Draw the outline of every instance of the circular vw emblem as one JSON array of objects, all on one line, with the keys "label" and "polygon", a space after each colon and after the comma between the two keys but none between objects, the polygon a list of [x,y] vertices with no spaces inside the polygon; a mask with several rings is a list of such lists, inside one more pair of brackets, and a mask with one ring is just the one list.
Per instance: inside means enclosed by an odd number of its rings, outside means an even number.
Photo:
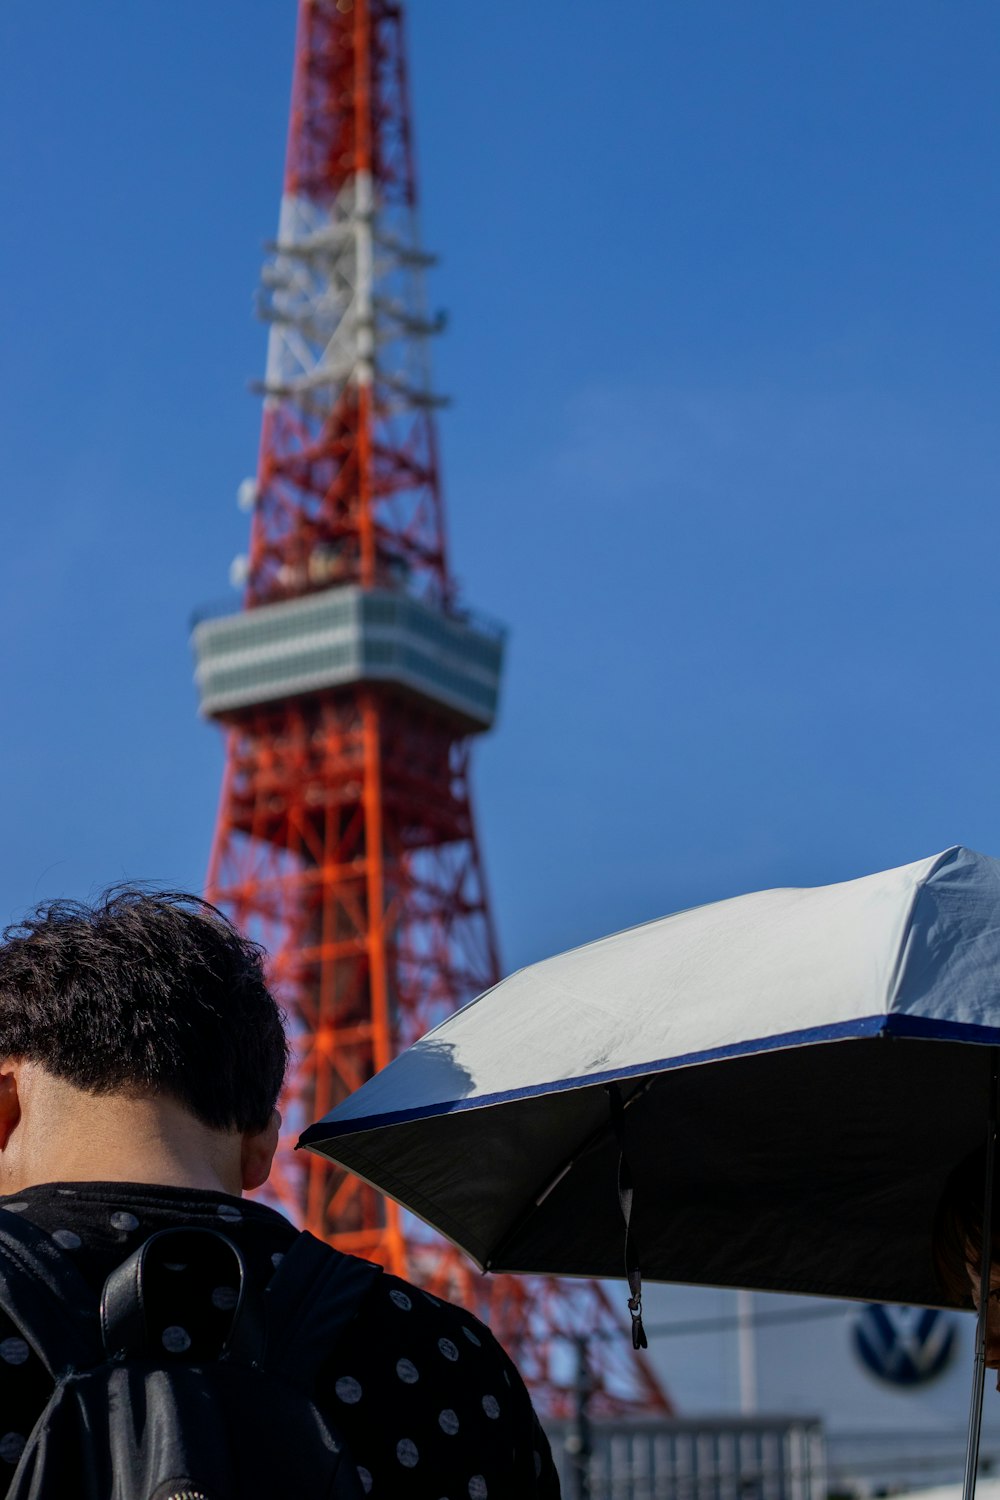
[{"label": "circular vw emblem", "polygon": [[855,1351],[867,1369],[880,1380],[896,1386],[916,1386],[930,1381],[942,1374],[956,1350],[956,1321],[945,1312],[913,1307],[871,1305],[859,1313],[852,1331]]}]

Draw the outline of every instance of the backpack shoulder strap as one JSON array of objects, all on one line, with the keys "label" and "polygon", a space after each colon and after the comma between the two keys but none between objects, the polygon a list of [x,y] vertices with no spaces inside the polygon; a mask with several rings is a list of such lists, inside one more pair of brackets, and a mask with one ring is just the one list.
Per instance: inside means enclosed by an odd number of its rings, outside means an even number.
[{"label": "backpack shoulder strap", "polygon": [[382,1267],[337,1251],[303,1230],[285,1254],[265,1293],[267,1324],[267,1350],[265,1365],[269,1373],[311,1391],[321,1367],[326,1363],[338,1339],[355,1316],[368,1292],[382,1273]]},{"label": "backpack shoulder strap", "polygon": [[44,1230],[18,1215],[0,1208],[0,1307],[14,1322],[40,1358],[50,1376],[55,1380],[69,1368],[86,1368],[99,1362],[102,1356],[99,1332],[98,1299],[75,1265]]},{"label": "backpack shoulder strap", "polygon": [[147,1324],[149,1292],[162,1274],[163,1260],[171,1254],[198,1259],[199,1251],[209,1244],[222,1245],[236,1268],[237,1298],[228,1332],[218,1358],[257,1367],[263,1363],[265,1332],[260,1300],[250,1288],[243,1254],[228,1236],[217,1230],[194,1226],[176,1226],[157,1231],[107,1276],[100,1301],[100,1326],[104,1349],[109,1358],[125,1359],[140,1356],[150,1348],[150,1330]]}]

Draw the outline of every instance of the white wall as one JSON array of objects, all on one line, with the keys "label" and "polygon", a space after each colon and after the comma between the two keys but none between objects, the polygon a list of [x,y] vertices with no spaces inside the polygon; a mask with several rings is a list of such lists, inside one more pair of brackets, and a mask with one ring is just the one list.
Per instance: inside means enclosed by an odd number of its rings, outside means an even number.
[{"label": "white wall", "polygon": [[[957,1477],[963,1462],[970,1387],[974,1322],[971,1314],[955,1314],[959,1327],[955,1357],[943,1375],[923,1386],[895,1389],[870,1374],[852,1348],[851,1332],[858,1305],[807,1298],[756,1294],[754,1298],[758,1411],[821,1416],[828,1436],[833,1479],[849,1471],[871,1489],[942,1483]],[[653,1360],[681,1415],[733,1413],[741,1409],[735,1293],[699,1288],[649,1287],[645,1299]],[[995,1375],[987,1372],[982,1455],[1000,1474],[1000,1404]],[[711,1320],[727,1321],[725,1329],[668,1334],[664,1327]],[[769,1324],[775,1314],[803,1320]]]}]

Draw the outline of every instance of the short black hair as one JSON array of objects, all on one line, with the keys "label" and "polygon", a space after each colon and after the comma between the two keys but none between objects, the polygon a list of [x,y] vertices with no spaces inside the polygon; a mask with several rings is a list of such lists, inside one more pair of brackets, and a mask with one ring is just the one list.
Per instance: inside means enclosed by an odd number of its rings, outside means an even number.
[{"label": "short black hair", "polygon": [[24,920],[5,929],[0,947],[0,1055],[35,1061],[52,1074],[92,1094],[166,1095],[176,1100],[208,1127],[242,1132],[263,1130],[271,1118],[287,1067],[288,1053],[282,1014],[264,979],[264,949],[244,936],[212,904],[188,893],[130,885],[111,887],[91,905],[63,900],[39,904]]}]

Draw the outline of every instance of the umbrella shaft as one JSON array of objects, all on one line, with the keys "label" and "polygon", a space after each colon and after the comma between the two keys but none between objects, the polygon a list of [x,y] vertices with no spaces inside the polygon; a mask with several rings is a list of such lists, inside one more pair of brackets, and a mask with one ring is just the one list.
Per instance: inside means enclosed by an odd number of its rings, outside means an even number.
[{"label": "umbrella shaft", "polygon": [[[974,1500],[978,1464],[985,1368],[983,1355],[978,1348],[981,1336],[977,1328],[977,1349],[974,1364],[973,1383],[970,1404],[970,1410],[963,1494],[963,1500]],[[980,1316],[980,1323],[984,1321],[985,1311]]]},{"label": "umbrella shaft", "polygon": [[975,1350],[963,1495],[963,1500],[974,1500],[979,1454],[985,1369],[987,1330],[992,1257],[994,1168],[997,1128],[998,1056],[995,1049],[993,1053],[987,1138],[983,1213],[981,1241],[981,1265]]}]

